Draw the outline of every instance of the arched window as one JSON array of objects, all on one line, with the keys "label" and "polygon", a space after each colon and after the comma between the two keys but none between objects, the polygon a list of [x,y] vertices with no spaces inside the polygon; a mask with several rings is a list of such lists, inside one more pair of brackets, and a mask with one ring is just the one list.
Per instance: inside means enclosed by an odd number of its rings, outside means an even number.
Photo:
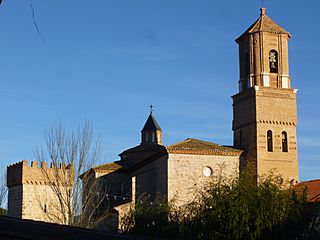
[{"label": "arched window", "polygon": [[269,53],[269,63],[270,73],[278,73],[278,54],[276,50],[271,50]]},{"label": "arched window", "polygon": [[282,133],[282,152],[288,152],[288,147],[287,134],[284,130]]},{"label": "arched window", "polygon": [[273,131],[269,130],[267,132],[267,148],[268,152],[273,152],[273,139],[272,132]]}]

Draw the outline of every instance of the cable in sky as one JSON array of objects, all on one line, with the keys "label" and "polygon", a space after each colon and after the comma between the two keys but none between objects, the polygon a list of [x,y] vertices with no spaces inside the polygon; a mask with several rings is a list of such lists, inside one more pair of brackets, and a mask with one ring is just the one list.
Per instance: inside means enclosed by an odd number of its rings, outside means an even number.
[{"label": "cable in sky", "polygon": [[[29,0],[29,4],[32,12],[33,22],[34,25],[38,33],[38,34],[43,42],[46,47],[46,42],[40,31],[36,22],[35,16],[35,12],[33,7],[32,0]],[[3,0],[0,0],[0,5],[1,3],[1,1]]]}]

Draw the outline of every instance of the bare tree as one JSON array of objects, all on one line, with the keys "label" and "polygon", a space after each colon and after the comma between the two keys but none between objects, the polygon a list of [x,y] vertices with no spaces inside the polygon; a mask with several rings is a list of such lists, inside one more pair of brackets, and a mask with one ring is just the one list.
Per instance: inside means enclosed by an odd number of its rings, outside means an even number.
[{"label": "bare tree", "polygon": [[0,215],[3,215],[5,212],[5,208],[4,204],[6,203],[7,195],[6,178],[6,170],[0,163]]},{"label": "bare tree", "polygon": [[[51,167],[41,167],[46,184],[51,188],[51,205],[49,210],[47,205],[43,203],[43,193],[39,195],[39,202],[49,221],[70,225],[90,228],[94,227],[104,219],[107,213],[107,208],[103,208],[102,204],[105,200],[105,191],[103,182],[100,179],[92,178],[90,182],[86,180],[86,186],[83,186],[80,176],[85,179],[89,169],[96,164],[101,152],[101,138],[95,135],[92,126],[89,122],[86,122],[75,131],[67,132],[62,124],[48,128],[45,132],[45,148],[36,149],[36,160],[42,162],[51,162]],[[52,193],[55,197],[52,201]]]}]

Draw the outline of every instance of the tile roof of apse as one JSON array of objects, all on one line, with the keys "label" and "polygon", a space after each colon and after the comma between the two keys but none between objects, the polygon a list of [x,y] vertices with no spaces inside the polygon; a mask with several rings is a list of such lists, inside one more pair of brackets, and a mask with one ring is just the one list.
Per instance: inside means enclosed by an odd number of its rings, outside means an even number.
[{"label": "tile roof of apse", "polygon": [[174,144],[171,145],[167,147],[166,148],[169,153],[184,154],[190,154],[209,155],[232,155],[236,156],[240,155],[243,151],[239,149],[237,149],[233,147],[225,146],[218,144],[191,138],[189,138],[181,142]]},{"label": "tile roof of apse", "polygon": [[259,19],[254,22],[240,37],[236,39],[237,42],[244,36],[248,34],[251,34],[257,32],[266,32],[280,34],[287,34],[290,38],[291,36],[291,34],[286,30],[276,23],[270,18],[266,15],[266,9],[262,7],[261,12]]},{"label": "tile roof of apse", "polygon": [[142,130],[142,131],[155,130],[161,130],[161,129],[158,123],[154,117],[152,112],[151,112]]}]

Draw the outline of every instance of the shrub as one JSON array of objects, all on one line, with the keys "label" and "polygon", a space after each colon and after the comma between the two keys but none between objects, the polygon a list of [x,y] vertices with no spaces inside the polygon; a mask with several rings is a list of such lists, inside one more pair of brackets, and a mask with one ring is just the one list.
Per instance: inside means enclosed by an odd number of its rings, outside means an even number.
[{"label": "shrub", "polygon": [[319,211],[314,211],[315,208],[307,204],[305,191],[297,193],[293,186],[285,182],[278,176],[271,174],[266,177],[260,177],[257,184],[257,176],[250,171],[241,174],[238,178],[230,180],[220,176],[214,178],[204,189],[196,190],[197,196],[193,202],[183,206],[177,206],[174,204],[168,204],[159,196],[153,199],[145,193],[141,198],[126,216],[128,226],[125,232],[146,235],[156,237],[169,237],[179,239],[273,239],[311,239],[319,233],[320,226]]}]

